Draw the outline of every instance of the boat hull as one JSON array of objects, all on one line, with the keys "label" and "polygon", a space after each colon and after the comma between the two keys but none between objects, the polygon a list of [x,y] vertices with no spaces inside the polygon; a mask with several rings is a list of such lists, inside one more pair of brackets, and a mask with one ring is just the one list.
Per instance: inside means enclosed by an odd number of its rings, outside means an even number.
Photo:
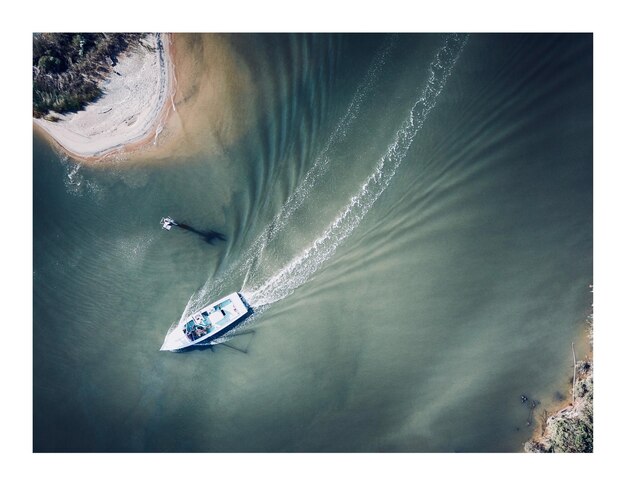
[{"label": "boat hull", "polygon": [[201,345],[205,346],[226,333],[235,327],[252,314],[252,310],[239,293],[232,293],[212,303],[180,321],[177,325],[170,328],[161,348],[162,351],[179,351]]}]

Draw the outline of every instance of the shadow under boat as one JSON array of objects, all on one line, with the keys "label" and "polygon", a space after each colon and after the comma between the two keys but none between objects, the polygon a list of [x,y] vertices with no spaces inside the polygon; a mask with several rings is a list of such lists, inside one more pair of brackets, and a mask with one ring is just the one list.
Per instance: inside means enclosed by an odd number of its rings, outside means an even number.
[{"label": "shadow under boat", "polygon": [[207,243],[213,245],[217,241],[226,241],[226,238],[224,234],[217,231],[211,230],[202,231],[195,228],[185,223],[178,223],[178,226],[182,229],[186,230],[199,236]]},{"label": "shadow under boat", "polygon": [[201,237],[206,243],[213,245],[215,241],[226,241],[226,237],[223,233],[213,230],[199,230],[188,224],[183,222],[178,222],[168,216],[161,218],[160,223],[163,229],[170,231],[173,227],[177,227],[195,234]]},{"label": "shadow under boat", "polygon": [[[212,341],[206,344],[201,344],[192,345],[173,352],[175,353],[185,353],[197,351],[215,351],[218,346],[223,346],[245,354],[247,354],[256,330],[249,330],[243,332],[234,334],[228,341],[216,343]],[[243,346],[237,346],[231,342],[237,340],[237,344],[242,341],[237,338],[242,338],[245,336],[251,336]],[[233,331],[232,327],[229,331]]]}]

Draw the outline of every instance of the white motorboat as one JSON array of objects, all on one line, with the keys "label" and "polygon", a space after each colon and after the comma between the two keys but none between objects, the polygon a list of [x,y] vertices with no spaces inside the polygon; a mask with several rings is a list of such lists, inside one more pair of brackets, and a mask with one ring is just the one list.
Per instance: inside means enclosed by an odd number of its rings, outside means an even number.
[{"label": "white motorboat", "polygon": [[227,332],[252,313],[252,310],[239,293],[235,292],[212,303],[171,327],[160,349],[164,351],[176,351],[200,344],[206,344]]},{"label": "white motorboat", "polygon": [[173,218],[167,217],[162,217],[160,223],[162,227],[162,228],[167,230],[171,230],[172,226],[178,226],[178,224]]}]

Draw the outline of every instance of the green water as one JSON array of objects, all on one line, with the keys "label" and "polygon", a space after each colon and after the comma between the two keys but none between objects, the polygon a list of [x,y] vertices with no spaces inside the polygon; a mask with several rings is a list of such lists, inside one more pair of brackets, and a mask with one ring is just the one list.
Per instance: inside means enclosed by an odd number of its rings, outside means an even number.
[{"label": "green water", "polygon": [[[120,162],[103,169],[76,165],[34,136],[34,451],[517,451],[533,431],[526,425],[530,411],[519,400],[522,393],[548,408],[568,386],[572,341],[578,340],[591,302],[592,264],[592,37],[587,35],[472,35],[467,38],[436,35],[247,35],[230,38],[236,62],[254,74],[255,87],[246,116],[249,128],[233,143],[214,151],[209,120],[196,131],[197,153],[155,163]],[[258,312],[219,345],[185,353],[158,351],[170,326],[191,311],[234,291],[242,291]],[[188,231],[161,231],[158,222],[164,214],[225,238],[209,242]],[[196,38],[188,55],[199,53],[204,40]]]}]

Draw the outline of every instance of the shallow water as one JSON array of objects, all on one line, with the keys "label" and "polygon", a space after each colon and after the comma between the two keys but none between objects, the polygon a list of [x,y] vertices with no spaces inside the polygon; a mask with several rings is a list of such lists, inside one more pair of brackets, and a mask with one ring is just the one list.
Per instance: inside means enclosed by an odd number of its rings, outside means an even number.
[{"label": "shallow water", "polygon": [[[529,436],[528,410],[518,399],[523,393],[548,408],[568,385],[572,341],[578,341],[591,300],[592,266],[592,37],[587,35],[472,35],[467,38],[436,35],[245,35],[226,37],[228,62],[254,83],[238,109],[220,119],[223,130],[215,135],[215,117],[208,113],[204,125],[196,109],[181,156],[167,164],[119,163],[105,169],[77,166],[34,137],[34,450],[42,451],[517,451]],[[187,353],[158,352],[169,326],[190,311],[235,290],[241,290],[259,312],[221,345]],[[187,36],[178,54],[200,60],[192,72],[197,90],[208,89],[205,77],[220,67],[208,64],[208,39]],[[168,214],[199,229],[217,231],[226,237],[208,242],[189,232],[160,230],[158,220]],[[182,90],[176,98],[194,100],[203,96]]]}]

